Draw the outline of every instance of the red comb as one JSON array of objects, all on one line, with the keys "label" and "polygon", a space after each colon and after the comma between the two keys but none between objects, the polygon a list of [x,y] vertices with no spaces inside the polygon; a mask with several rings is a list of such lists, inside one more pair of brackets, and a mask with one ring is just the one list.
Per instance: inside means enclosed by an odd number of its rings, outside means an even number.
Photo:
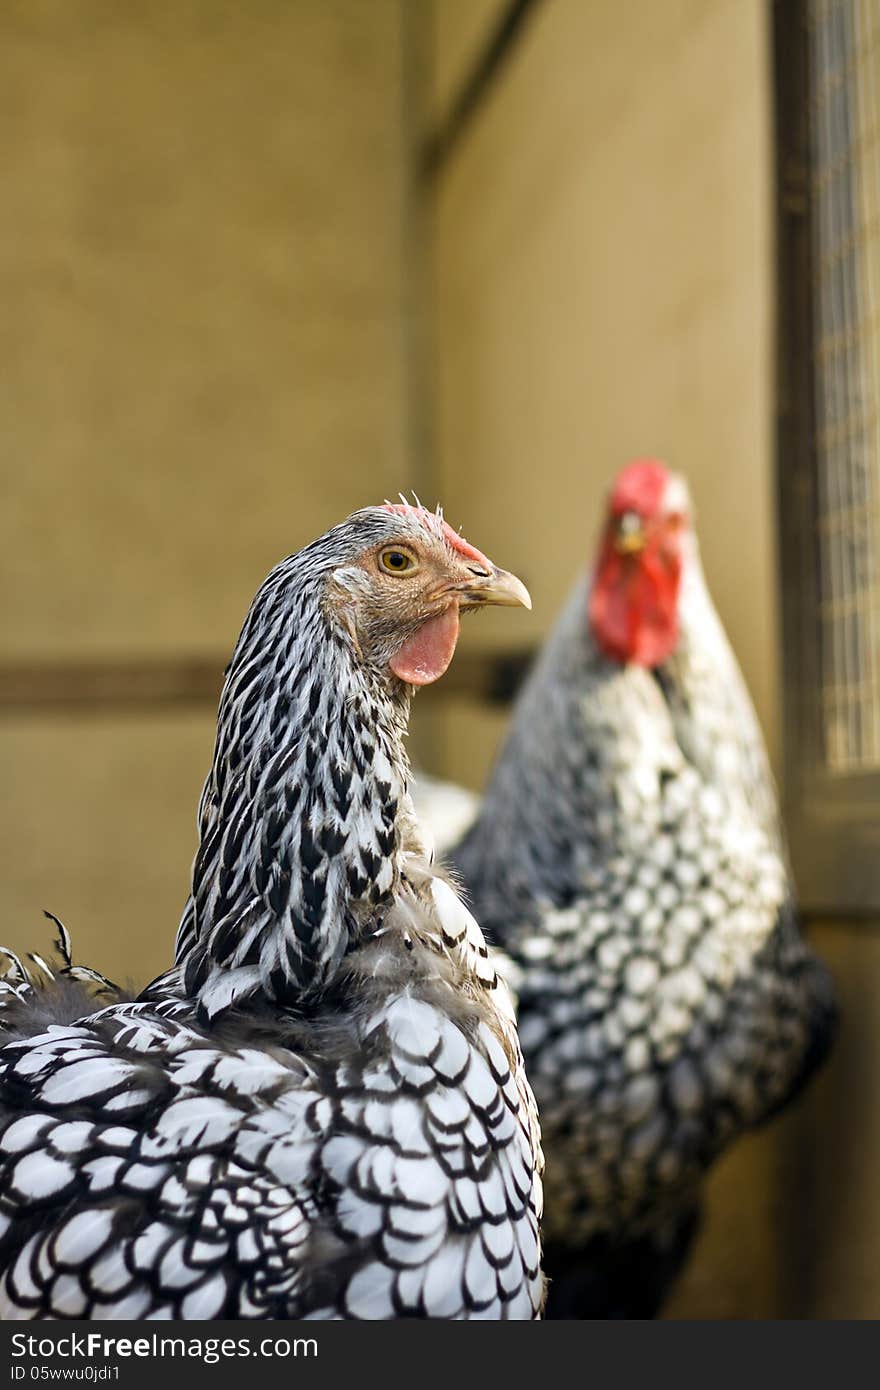
[{"label": "red comb", "polygon": [[406,516],[414,516],[434,535],[441,535],[453,550],[464,558],[476,562],[482,567],[492,570],[493,566],[485,555],[469,543],[457,532],[437,513],[420,506],[411,506],[407,503],[394,504],[386,502],[384,510]]},{"label": "red comb", "polygon": [[619,516],[628,511],[633,511],[644,517],[655,515],[658,510],[671,476],[669,470],[661,461],[650,458],[634,459],[622,469],[615,480],[609,499],[609,509],[612,515]]}]

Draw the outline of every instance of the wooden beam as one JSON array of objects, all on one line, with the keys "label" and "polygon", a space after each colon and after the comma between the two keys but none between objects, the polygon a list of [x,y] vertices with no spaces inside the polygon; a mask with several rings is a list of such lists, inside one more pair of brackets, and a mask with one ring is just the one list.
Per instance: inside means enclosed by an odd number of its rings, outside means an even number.
[{"label": "wooden beam", "polygon": [[[165,709],[205,708],[216,709],[223,680],[224,658],[207,655],[199,657],[154,657],[6,663],[0,667],[0,714],[12,715],[68,712],[95,716],[109,711],[150,713]],[[523,649],[493,653],[461,652],[442,681],[428,688],[434,698],[464,697],[497,704],[510,702],[532,660],[532,651]]]}]

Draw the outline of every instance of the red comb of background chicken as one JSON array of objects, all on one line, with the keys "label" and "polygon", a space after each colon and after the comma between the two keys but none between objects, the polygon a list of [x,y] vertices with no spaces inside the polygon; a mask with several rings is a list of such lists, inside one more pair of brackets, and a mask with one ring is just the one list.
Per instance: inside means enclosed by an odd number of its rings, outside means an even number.
[{"label": "red comb of background chicken", "polygon": [[644,518],[655,515],[659,509],[671,476],[669,471],[663,463],[653,458],[645,458],[632,461],[621,470],[614,483],[609,500],[609,511],[612,516],[619,517],[629,510],[635,512]]},{"label": "red comb of background chicken", "polygon": [[609,496],[608,517],[600,542],[599,555],[589,601],[589,617],[592,633],[601,651],[611,660],[655,668],[668,658],[679,639],[678,603],[683,562],[682,541],[684,530],[679,494],[671,507],[671,485],[676,479],[660,461],[647,458],[632,461],[619,472]]}]

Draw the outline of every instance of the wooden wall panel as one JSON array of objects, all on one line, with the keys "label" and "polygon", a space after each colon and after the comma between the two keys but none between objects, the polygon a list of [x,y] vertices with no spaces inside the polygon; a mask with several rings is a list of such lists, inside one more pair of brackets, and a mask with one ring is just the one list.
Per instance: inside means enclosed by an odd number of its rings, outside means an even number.
[{"label": "wooden wall panel", "polygon": [[[627,8],[609,0],[543,0],[436,180],[433,193],[434,423],[439,487],[454,522],[465,520],[481,544],[523,575],[534,594],[533,615],[486,614],[471,636],[483,646],[546,632],[576,573],[591,554],[603,493],[616,468],[634,454],[657,453],[687,474],[693,486],[709,580],[753,691],[775,755],[778,727],[772,414],[770,125],[765,5],[758,0],[676,0]],[[443,760],[456,774],[479,785],[489,753],[480,728],[450,718]]]},{"label": "wooden wall panel", "polygon": [[273,563],[353,508],[408,486],[401,327],[403,155],[399,0],[257,0],[245,6],[211,0],[156,0],[148,6],[117,6],[98,0],[12,0],[0,12],[0,157],[4,171],[0,264],[4,349],[0,406],[5,501],[0,539],[0,583],[12,599],[5,616],[7,652],[20,656],[227,648],[252,592]]},{"label": "wooden wall panel", "polygon": [[424,36],[428,57],[428,89],[424,106],[429,125],[439,125],[448,113],[451,105],[477,60],[481,50],[511,0],[425,0]]},{"label": "wooden wall panel", "polygon": [[175,931],[188,890],[190,868],[196,845],[196,809],[213,748],[214,721],[210,710],[156,715],[60,715],[5,720],[0,729],[0,779],[4,788],[2,850],[2,944],[21,950],[48,951],[55,931],[41,914],[44,907],[56,913],[70,930],[78,961],[100,969],[119,982],[144,983],[172,962]]}]

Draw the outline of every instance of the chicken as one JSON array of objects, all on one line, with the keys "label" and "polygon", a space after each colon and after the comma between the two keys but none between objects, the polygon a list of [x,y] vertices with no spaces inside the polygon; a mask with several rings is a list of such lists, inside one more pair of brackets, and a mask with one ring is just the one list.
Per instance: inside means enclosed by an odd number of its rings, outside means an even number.
[{"label": "chicken", "polygon": [[441,677],[453,656],[461,611],[492,603],[530,605],[525,588],[423,508],[388,506],[364,509],[277,566],[255,596],[225,677],[213,763],[200,802],[198,849],[174,965],[131,1002],[114,1002],[71,1021],[66,979],[57,1023],[46,1019],[58,987],[29,984],[22,966],[7,987],[9,1041],[0,1053],[0,1312],[3,1318],[535,1318],[543,1301],[538,1234],[542,1163],[534,1101],[524,1075],[509,996],[493,967],[479,928],[448,883],[428,863],[410,799],[404,740],[412,689]]},{"label": "chicken", "polygon": [[539,1106],[546,1153],[545,1268],[550,1279],[547,1316],[646,1316],[655,1313],[695,1229],[702,1175],[733,1138],[785,1105],[822,1059],[831,1037],[835,1006],[829,977],[800,935],[773,785],[755,713],[704,582],[685,483],[657,462],[642,459],[624,468],[613,487],[593,580],[580,579],[522,692],[477,821],[453,855],[483,929],[511,955],[519,1001],[520,1039]]}]

